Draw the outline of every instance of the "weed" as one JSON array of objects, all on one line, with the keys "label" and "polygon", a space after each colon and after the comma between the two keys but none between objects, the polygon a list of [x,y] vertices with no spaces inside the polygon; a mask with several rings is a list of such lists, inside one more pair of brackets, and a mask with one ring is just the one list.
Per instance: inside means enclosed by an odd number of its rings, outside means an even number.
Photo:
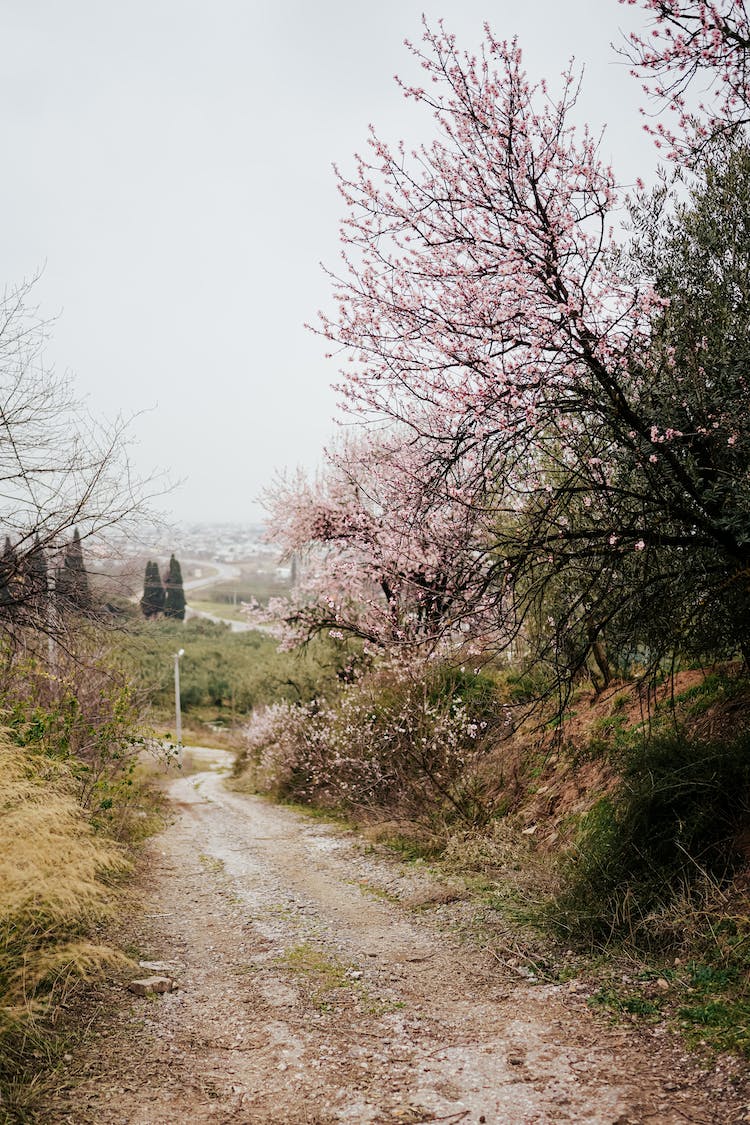
[{"label": "weed", "polygon": [[224,872],[225,868],[225,864],[223,860],[217,857],[211,856],[204,854],[200,854],[198,858],[201,864],[208,873],[215,874],[220,874]]},{"label": "weed", "polygon": [[443,852],[443,843],[435,837],[422,834],[397,834],[387,837],[382,841],[388,848],[399,855],[403,860],[413,863],[419,863],[437,858]]},{"label": "weed", "polygon": [[679,1009],[678,1014],[682,1031],[689,1043],[707,1045],[718,1051],[732,1051],[750,1058],[750,1006],[747,1002],[735,1001],[727,998],[722,1000],[708,1000],[701,1003],[685,1005]]},{"label": "weed", "polygon": [[351,880],[352,884],[359,887],[362,893],[373,899],[380,901],[385,901],[395,904],[400,903],[400,898],[396,895],[384,888],[371,884],[365,880]]},{"label": "weed", "polygon": [[309,943],[304,943],[286,951],[272,963],[285,969],[305,983],[310,1001],[320,1012],[330,1012],[332,1008],[332,1001],[337,990],[345,988],[351,983],[347,975],[347,966],[336,959],[330,957]]},{"label": "weed", "polygon": [[606,1008],[618,1014],[635,1015],[645,1017],[651,1017],[660,1015],[661,1009],[661,1001],[622,991],[610,985],[601,987],[590,999],[589,1003],[593,1006]]},{"label": "weed", "polygon": [[371,1017],[377,1019],[381,1018],[396,1011],[403,1010],[406,1006],[405,1001],[400,1001],[386,1000],[379,997],[372,996],[366,989],[361,989],[359,998],[360,1008],[363,1014]]}]

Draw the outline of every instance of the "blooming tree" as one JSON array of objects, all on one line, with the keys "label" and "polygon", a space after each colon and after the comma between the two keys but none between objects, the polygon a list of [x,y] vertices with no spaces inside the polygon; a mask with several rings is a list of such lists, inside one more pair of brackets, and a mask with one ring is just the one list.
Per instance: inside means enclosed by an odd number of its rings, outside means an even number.
[{"label": "blooming tree", "polygon": [[312,481],[303,474],[278,480],[266,497],[270,538],[303,561],[301,578],[290,599],[274,601],[268,612],[285,623],[287,640],[294,643],[322,631],[337,637],[354,636],[379,649],[414,648],[487,643],[499,620],[495,607],[504,585],[484,525],[486,514],[479,497],[470,498],[461,489],[456,471],[449,487],[432,489],[424,444],[392,431],[360,435],[329,454],[327,470]]},{"label": "blooming tree", "polygon": [[[744,0],[640,0],[641,6],[653,16],[647,34],[631,33],[624,53],[633,65],[633,73],[643,80],[645,92],[661,106],[671,111],[673,125],[661,120],[647,126],[660,148],[664,146],[673,158],[682,159],[702,153],[710,139],[719,135],[734,135],[750,122],[750,21]],[[689,100],[689,88],[704,79],[706,88],[696,104]],[[637,0],[619,0],[633,6]]]},{"label": "blooming tree", "polygon": [[[411,436],[404,444],[422,467],[425,492],[413,512],[438,511],[454,497],[452,480],[457,474],[464,505],[479,510],[503,593],[494,601],[498,635],[507,637],[536,617],[535,635],[557,655],[568,645],[573,666],[617,619],[623,642],[635,647],[646,592],[655,608],[669,603],[676,569],[685,573],[695,559],[693,605],[680,607],[693,620],[725,606],[726,646],[750,651],[750,618],[734,599],[750,560],[739,503],[717,484],[741,469],[718,456],[745,446],[746,413],[716,407],[718,352],[705,345],[703,327],[683,309],[656,250],[649,258],[618,243],[620,198],[613,172],[601,162],[594,137],[573,125],[578,87],[572,71],[564,72],[560,96],[527,78],[517,44],[495,40],[488,28],[480,57],[463,54],[443,26],[425,30],[424,49],[411,48],[425,72],[425,85],[404,87],[404,94],[432,115],[437,137],[417,150],[389,146],[371,130],[368,156],[358,158],[354,176],[338,175],[347,210],[343,226],[343,268],[333,279],[337,310],[322,321],[325,335],[349,356],[339,386],[348,409],[375,426],[386,422]],[[644,237],[653,235],[636,208]],[[661,640],[676,642],[674,627]],[[707,274],[694,292],[710,286]],[[554,613],[544,606],[553,593]]]}]

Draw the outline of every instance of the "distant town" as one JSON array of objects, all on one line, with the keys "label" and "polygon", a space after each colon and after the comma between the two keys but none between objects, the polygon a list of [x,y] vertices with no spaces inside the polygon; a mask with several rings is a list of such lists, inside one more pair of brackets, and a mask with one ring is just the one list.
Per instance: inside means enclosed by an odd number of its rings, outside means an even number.
[{"label": "distant town", "polygon": [[98,550],[93,544],[86,553],[86,565],[91,573],[114,580],[117,590],[131,598],[139,596],[142,589],[144,569],[147,561],[154,558],[162,567],[173,553],[181,563],[183,576],[191,590],[190,605],[209,598],[208,594],[198,594],[194,587],[211,587],[210,599],[234,604],[257,597],[264,601],[269,595],[285,592],[290,579],[290,565],[282,560],[279,546],[264,541],[265,528],[259,523],[195,522],[166,527],[159,525],[142,528],[139,535],[109,542]]},{"label": "distant town", "polygon": [[151,547],[158,553],[169,554],[173,551],[184,558],[231,563],[256,560],[269,564],[279,559],[280,551],[279,546],[262,541],[266,529],[260,524],[192,522],[188,524],[178,525],[165,531],[158,529]]}]

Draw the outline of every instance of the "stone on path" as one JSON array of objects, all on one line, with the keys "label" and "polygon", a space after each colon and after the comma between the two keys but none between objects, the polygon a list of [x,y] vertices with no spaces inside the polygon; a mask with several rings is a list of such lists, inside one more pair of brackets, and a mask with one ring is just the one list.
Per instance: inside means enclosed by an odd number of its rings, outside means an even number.
[{"label": "stone on path", "polygon": [[139,996],[146,996],[154,994],[161,994],[173,991],[174,981],[170,977],[164,976],[151,976],[151,977],[133,980],[128,985],[129,990]]},{"label": "stone on path", "polygon": [[176,961],[155,961],[139,960],[139,968],[146,970],[151,974],[169,976],[185,966]]}]

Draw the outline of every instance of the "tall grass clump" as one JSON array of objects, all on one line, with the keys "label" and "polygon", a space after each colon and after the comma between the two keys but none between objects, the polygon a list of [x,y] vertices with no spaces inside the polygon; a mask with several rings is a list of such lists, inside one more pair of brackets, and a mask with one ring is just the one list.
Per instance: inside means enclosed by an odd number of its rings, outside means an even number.
[{"label": "tall grass clump", "polygon": [[[628,941],[642,948],[655,949],[678,946],[690,930],[691,943],[705,939],[716,944],[716,932],[704,908],[707,897],[727,903],[734,877],[747,865],[746,843],[750,817],[750,734],[746,732],[729,742],[708,741],[676,731],[645,738],[636,735],[620,750],[622,777],[617,789],[599,801],[585,817],[566,867],[565,885],[550,910],[555,925],[567,933],[602,945],[612,939]],[[693,903],[691,926],[685,920]],[[723,917],[723,928],[731,920]]]},{"label": "tall grass clump", "polygon": [[0,1121],[22,1119],[14,1109],[30,1059],[29,1042],[33,1040],[39,1023],[62,998],[72,981],[93,978],[106,968],[125,963],[123,955],[96,942],[95,929],[109,914],[114,900],[114,882],[129,866],[122,850],[114,843],[97,835],[76,798],[74,780],[66,766],[16,747],[5,734],[0,735]]}]

